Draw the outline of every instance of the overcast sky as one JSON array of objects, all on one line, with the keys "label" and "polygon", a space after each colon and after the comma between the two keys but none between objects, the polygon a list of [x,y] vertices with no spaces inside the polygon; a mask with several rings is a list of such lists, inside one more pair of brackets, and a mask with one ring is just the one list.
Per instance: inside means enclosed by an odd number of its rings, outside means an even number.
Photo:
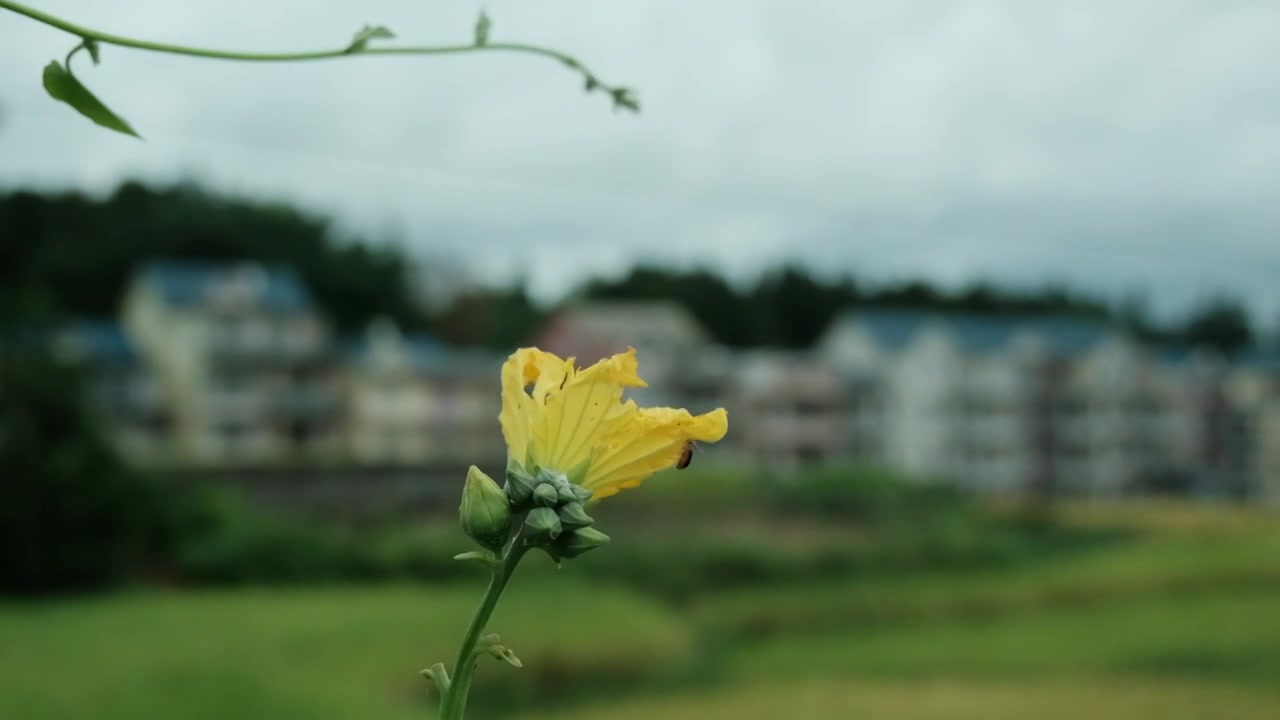
[{"label": "overcast sky", "polygon": [[[100,68],[78,60],[79,76],[147,138],[144,143],[103,130],[43,95],[40,69],[75,44],[70,36],[0,10],[0,186],[108,190],[124,178],[197,178],[223,190],[291,200],[334,217],[349,229],[407,243],[422,257],[453,257],[479,279],[498,280],[524,270],[541,296],[550,297],[590,273],[619,273],[635,261],[714,265],[741,279],[788,258],[874,280],[922,276],[950,284],[981,279],[1022,284],[1062,281],[1113,296],[1143,290],[1157,310],[1170,313],[1221,289],[1243,295],[1269,324],[1280,319],[1280,3],[1267,0],[1048,2],[678,0],[490,0],[494,39],[539,42],[573,53],[608,81],[636,87],[644,113],[615,115],[604,96],[584,96],[580,81],[551,60],[503,54],[434,58],[366,58],[299,64],[255,65],[183,58],[105,47]],[[148,39],[247,50],[317,49],[342,44],[364,23],[387,24],[407,43],[467,42],[481,3],[456,0],[219,0],[26,0],[29,4],[87,26]]]}]

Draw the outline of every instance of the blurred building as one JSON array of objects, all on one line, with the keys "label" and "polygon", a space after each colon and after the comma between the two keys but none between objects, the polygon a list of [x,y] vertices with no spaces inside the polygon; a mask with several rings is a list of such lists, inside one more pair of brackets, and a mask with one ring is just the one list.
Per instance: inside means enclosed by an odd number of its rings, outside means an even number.
[{"label": "blurred building", "polygon": [[1266,503],[1280,507],[1280,398],[1272,397],[1260,411],[1257,425],[1259,441],[1258,455],[1259,493]]},{"label": "blurred building", "polygon": [[1272,499],[1280,498],[1280,477],[1277,473],[1280,467],[1280,393],[1280,355],[1254,353],[1234,361],[1225,373],[1222,404],[1227,410],[1220,443],[1223,459],[1224,485],[1233,495],[1265,495]]},{"label": "blurred building", "polygon": [[758,350],[739,354],[724,393],[723,402],[730,414],[732,431],[727,443],[736,456],[759,468],[775,472],[787,472],[846,456],[850,445],[849,416],[847,408],[847,390],[840,376],[816,358],[806,353]]},{"label": "blurred building", "polygon": [[818,345],[822,358],[843,376],[849,394],[851,449],[857,457],[904,470],[920,477],[955,481],[979,491],[1108,494],[1120,492],[1163,460],[1170,414],[1159,386],[1157,370],[1138,346],[1101,323],[1071,318],[1027,318],[880,310],[850,313],[838,319]]},{"label": "blurred building", "polygon": [[[737,350],[717,345],[689,312],[675,302],[611,301],[574,304],[556,313],[532,343],[585,365],[634,346],[647,387],[629,393],[639,404],[685,407],[696,413],[726,406],[732,417],[730,436],[712,452],[784,474],[815,463],[861,460],[936,482],[952,482],[980,492],[1099,496],[1156,492],[1224,496],[1270,496],[1280,503],[1280,358],[1256,355],[1230,361],[1210,353],[1148,346],[1102,322],[1060,317],[1019,317],[890,310],[856,311],[838,317],[812,351]],[[451,347],[431,336],[403,332],[387,320],[375,320],[359,336],[338,342],[302,280],[291,269],[247,263],[153,262],[138,269],[126,290],[121,323],[79,322],[57,332],[53,350],[91,369],[95,396],[119,451],[133,463],[235,469],[323,464],[380,467],[402,474],[416,466],[504,462],[498,377],[503,355]]]},{"label": "blurred building", "polygon": [[1067,367],[1056,411],[1058,465],[1055,472],[1055,491],[1083,495],[1112,495],[1137,491],[1154,480],[1187,467],[1185,445],[1194,420],[1176,392],[1183,386],[1169,383],[1169,377],[1160,357],[1124,333],[1106,331],[1092,346],[1072,359]]},{"label": "blurred building", "polygon": [[158,262],[143,266],[131,280],[123,305],[124,326],[162,386],[172,415],[175,451],[186,462],[228,464],[321,460],[331,458],[340,448],[342,415],[329,327],[298,276],[291,269],[250,264]]},{"label": "blurred building", "polygon": [[132,463],[141,465],[162,463],[172,460],[172,416],[158,380],[121,327],[111,322],[86,320],[70,324],[54,333],[51,351],[58,358],[87,370],[94,410],[103,416],[108,438],[123,458]]},{"label": "blurred building", "polygon": [[404,335],[397,326],[387,320],[378,320],[348,349],[343,365],[348,409],[347,448],[356,462],[375,464],[416,464],[431,461],[451,461],[502,466],[506,451],[498,421],[500,398],[497,382],[503,357],[455,350],[428,335]]}]

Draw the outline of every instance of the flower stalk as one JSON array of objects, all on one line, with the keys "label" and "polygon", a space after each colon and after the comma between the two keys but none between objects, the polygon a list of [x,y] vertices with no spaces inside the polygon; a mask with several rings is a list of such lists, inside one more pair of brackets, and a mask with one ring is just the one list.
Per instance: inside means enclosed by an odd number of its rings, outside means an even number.
[{"label": "flower stalk", "polygon": [[454,668],[454,673],[447,692],[442,695],[440,720],[463,720],[472,677],[477,660],[484,651],[477,647],[491,616],[519,562],[530,548],[524,541],[523,533],[517,532],[506,545],[496,566],[492,568],[490,582],[460,646]]}]

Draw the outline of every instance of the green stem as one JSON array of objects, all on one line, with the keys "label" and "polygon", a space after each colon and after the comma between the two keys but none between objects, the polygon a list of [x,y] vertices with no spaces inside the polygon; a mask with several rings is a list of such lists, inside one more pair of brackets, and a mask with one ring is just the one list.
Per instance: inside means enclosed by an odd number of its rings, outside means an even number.
[{"label": "green stem", "polygon": [[574,57],[552,49],[525,43],[493,43],[462,45],[352,48],[348,45],[338,49],[288,53],[250,53],[200,48],[148,41],[111,34],[78,25],[11,0],[0,0],[0,7],[82,38],[119,46],[149,51],[216,59],[265,62],[279,62],[330,59],[359,55],[441,55],[491,51],[496,52],[514,52],[537,55],[553,59],[580,73],[593,86],[610,94],[623,89],[602,83]]},{"label": "green stem", "polygon": [[450,691],[443,700],[440,720],[463,720],[468,695],[475,663],[474,653],[476,645],[484,630],[502,594],[516,567],[529,548],[524,544],[522,536],[518,533],[503,553],[501,564],[493,572],[490,583],[461,644],[455,664]]}]

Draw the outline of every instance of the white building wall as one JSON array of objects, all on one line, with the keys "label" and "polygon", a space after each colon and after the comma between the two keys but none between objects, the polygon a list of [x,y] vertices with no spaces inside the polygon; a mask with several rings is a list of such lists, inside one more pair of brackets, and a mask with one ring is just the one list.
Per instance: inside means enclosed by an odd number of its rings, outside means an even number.
[{"label": "white building wall", "polygon": [[962,369],[960,355],[946,334],[936,329],[921,333],[891,365],[885,399],[886,455],[892,465],[921,478],[943,478],[950,475],[951,447],[955,432],[951,411],[957,392],[957,378]]}]

